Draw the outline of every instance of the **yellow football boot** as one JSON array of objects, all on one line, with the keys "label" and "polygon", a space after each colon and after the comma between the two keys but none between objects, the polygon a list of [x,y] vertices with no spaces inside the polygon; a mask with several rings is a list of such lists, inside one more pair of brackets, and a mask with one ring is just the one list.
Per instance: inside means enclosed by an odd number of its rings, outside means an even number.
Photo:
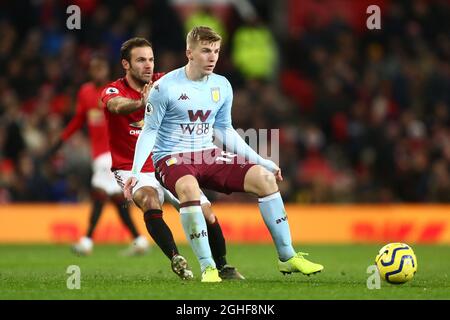
[{"label": "yellow football boot", "polygon": [[206,267],[202,274],[202,277],[201,282],[220,282],[223,280],[219,277],[219,273],[217,269],[210,266],[209,266],[207,267]]},{"label": "yellow football boot", "polygon": [[278,260],[278,267],[280,272],[284,274],[289,274],[294,272],[300,272],[304,274],[309,276],[309,275],[317,273],[323,270],[324,267],[322,265],[314,263],[304,258],[309,253],[298,252],[295,256],[284,262]]}]

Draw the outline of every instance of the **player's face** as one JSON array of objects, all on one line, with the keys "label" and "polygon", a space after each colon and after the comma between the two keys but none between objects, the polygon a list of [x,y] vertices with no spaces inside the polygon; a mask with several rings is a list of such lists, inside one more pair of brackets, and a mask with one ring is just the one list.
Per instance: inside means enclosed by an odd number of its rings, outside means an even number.
[{"label": "player's face", "polygon": [[193,66],[200,75],[205,76],[209,75],[213,72],[219,57],[220,47],[221,44],[220,41],[210,43],[205,41],[199,43],[192,49],[188,51],[188,56]]},{"label": "player's face", "polygon": [[109,67],[107,62],[101,59],[95,58],[91,60],[89,69],[92,80],[96,83],[103,83],[107,81],[108,81],[109,73]]},{"label": "player's face", "polygon": [[154,56],[153,51],[151,47],[145,46],[147,47],[136,47],[131,50],[129,67],[127,70],[130,74],[133,79],[143,85],[150,82],[152,78],[153,74],[154,66]]}]

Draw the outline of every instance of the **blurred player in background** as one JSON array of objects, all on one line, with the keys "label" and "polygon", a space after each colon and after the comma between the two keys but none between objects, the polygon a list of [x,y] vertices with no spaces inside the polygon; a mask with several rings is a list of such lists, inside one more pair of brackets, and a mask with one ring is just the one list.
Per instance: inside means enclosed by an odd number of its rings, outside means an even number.
[{"label": "blurred player in background", "polygon": [[[136,142],[143,126],[144,111],[148,93],[154,81],[162,77],[162,73],[154,73],[154,56],[152,46],[145,38],[133,38],[123,44],[121,50],[121,62],[126,73],[125,77],[119,79],[107,85],[102,94],[102,101],[105,106],[105,113],[107,121],[112,158],[112,169],[118,183],[123,186],[125,181],[131,176],[131,171]],[[193,275],[184,257],[180,255],[171,231],[163,219],[162,205],[165,198],[179,211],[179,201],[172,194],[162,187],[155,177],[154,168],[151,157],[147,157],[144,162],[138,185],[136,185],[130,198],[143,212],[146,226],[149,233],[167,257],[171,260],[172,270],[183,279],[191,279]],[[226,246],[222,231],[217,219],[211,209],[211,204],[203,193],[200,200],[207,223],[211,246],[215,260],[224,279],[245,279],[233,266],[228,265],[226,259]]]},{"label": "blurred player in background", "polygon": [[114,176],[111,171],[111,156],[108,143],[106,123],[102,105],[100,98],[102,90],[109,80],[109,67],[107,59],[100,55],[96,55],[91,58],[89,70],[91,81],[83,84],[78,92],[75,115],[64,130],[59,139],[47,153],[47,158],[56,152],[62,145],[66,141],[78,130],[87,124],[91,145],[91,152],[93,160],[92,166],[93,174],[91,182],[92,186],[92,206],[87,233],[72,247],[74,252],[81,255],[86,255],[91,253],[93,249],[93,234],[94,232],[106,201],[110,200],[116,206],[121,220],[126,227],[130,232],[134,240],[132,244],[123,254],[130,255],[145,253],[149,247],[147,239],[139,234],[131,218],[127,204],[123,197],[121,189],[115,180]]},{"label": "blurred player in background", "polygon": [[[275,163],[260,156],[248,146],[232,126],[231,113],[233,94],[231,85],[225,77],[213,73],[220,51],[221,37],[209,27],[196,27],[188,33],[186,54],[188,61],[187,65],[169,73],[156,83],[150,92],[145,113],[145,125],[137,141],[132,172],[125,184],[125,195],[128,199],[134,187],[139,184],[141,169],[152,151],[159,180],[180,200],[180,215],[185,233],[200,264],[202,275],[202,282],[220,282],[221,278],[212,255],[208,240],[207,225],[202,213],[201,202],[201,187],[224,193],[239,192],[247,192],[258,196],[259,209],[266,225],[269,230],[277,250],[279,271],[283,273],[300,272],[307,275],[322,271],[323,266],[311,262],[304,258],[305,253],[296,253],[293,248],[287,216],[277,183],[282,180],[281,170]],[[228,152],[216,147],[213,142],[213,133],[216,140],[223,144]]]}]

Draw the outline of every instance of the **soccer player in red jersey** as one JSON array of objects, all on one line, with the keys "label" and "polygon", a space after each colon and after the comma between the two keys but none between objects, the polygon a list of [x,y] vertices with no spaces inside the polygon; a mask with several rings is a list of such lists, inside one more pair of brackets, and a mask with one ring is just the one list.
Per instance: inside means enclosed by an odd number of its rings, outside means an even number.
[{"label": "soccer player in red jersey", "polygon": [[72,247],[75,253],[83,255],[90,254],[93,248],[93,242],[92,237],[103,208],[108,198],[114,203],[117,208],[121,220],[130,232],[134,239],[133,243],[126,252],[128,254],[137,254],[146,252],[149,247],[148,240],[144,237],[139,235],[133,223],[125,200],[120,187],[116,182],[111,170],[111,156],[108,143],[106,123],[102,105],[100,99],[101,93],[109,79],[109,67],[107,59],[100,55],[94,55],[90,62],[89,71],[92,80],[82,85],[77,95],[76,113],[67,126],[61,135],[60,138],[47,153],[48,156],[52,155],[66,141],[77,131],[86,124],[87,126],[91,144],[91,153],[93,160],[92,168],[93,172],[91,183],[92,185],[92,206],[87,233]]},{"label": "soccer player in red jersey", "polygon": [[[121,62],[126,73],[125,77],[119,79],[107,85],[102,94],[102,102],[104,103],[109,135],[109,140],[112,156],[112,169],[118,183],[123,187],[125,182],[131,175],[135,146],[143,124],[145,102],[153,82],[164,74],[158,73],[153,73],[154,65],[154,58],[152,46],[145,38],[133,38],[123,43],[121,50]],[[165,198],[179,210],[179,201],[172,194],[162,187],[156,178],[152,161],[150,156],[145,163],[141,172],[139,182],[133,190],[132,198],[134,202],[142,211],[148,232],[172,263],[172,270],[183,279],[193,278],[192,272],[188,267],[186,259],[180,255],[170,230],[162,217],[162,204]],[[225,240],[217,219],[213,213],[208,199],[202,193],[201,200],[202,209],[208,224],[208,231],[213,255],[224,279],[244,279],[242,275],[233,267],[227,264]]]}]

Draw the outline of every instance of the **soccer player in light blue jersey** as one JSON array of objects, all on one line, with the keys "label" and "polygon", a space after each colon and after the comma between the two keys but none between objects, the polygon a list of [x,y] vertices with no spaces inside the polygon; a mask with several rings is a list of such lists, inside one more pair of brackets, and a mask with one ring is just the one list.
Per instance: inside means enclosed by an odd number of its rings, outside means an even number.
[{"label": "soccer player in light blue jersey", "polygon": [[[275,163],[261,157],[247,145],[232,126],[231,111],[233,96],[232,87],[227,79],[213,72],[219,56],[221,37],[209,27],[194,27],[187,36],[187,65],[169,73],[155,83],[149,94],[145,112],[144,127],[137,141],[132,172],[132,176],[125,182],[124,192],[126,197],[130,198],[131,193],[138,180],[138,175],[144,163],[152,151],[157,177],[164,186],[177,196],[180,201],[180,215],[185,234],[200,264],[202,275],[202,282],[221,282],[220,278],[210,250],[205,220],[200,205],[200,187],[214,190],[222,193],[245,192],[257,195],[260,211],[273,239],[279,257],[278,264],[279,271],[283,273],[300,272],[307,275],[319,272],[323,269],[322,265],[311,262],[304,258],[305,253],[296,253],[292,245],[291,236],[283,201],[279,192],[277,182],[282,180],[281,170]],[[215,146],[212,137],[224,145],[226,151]]]}]

